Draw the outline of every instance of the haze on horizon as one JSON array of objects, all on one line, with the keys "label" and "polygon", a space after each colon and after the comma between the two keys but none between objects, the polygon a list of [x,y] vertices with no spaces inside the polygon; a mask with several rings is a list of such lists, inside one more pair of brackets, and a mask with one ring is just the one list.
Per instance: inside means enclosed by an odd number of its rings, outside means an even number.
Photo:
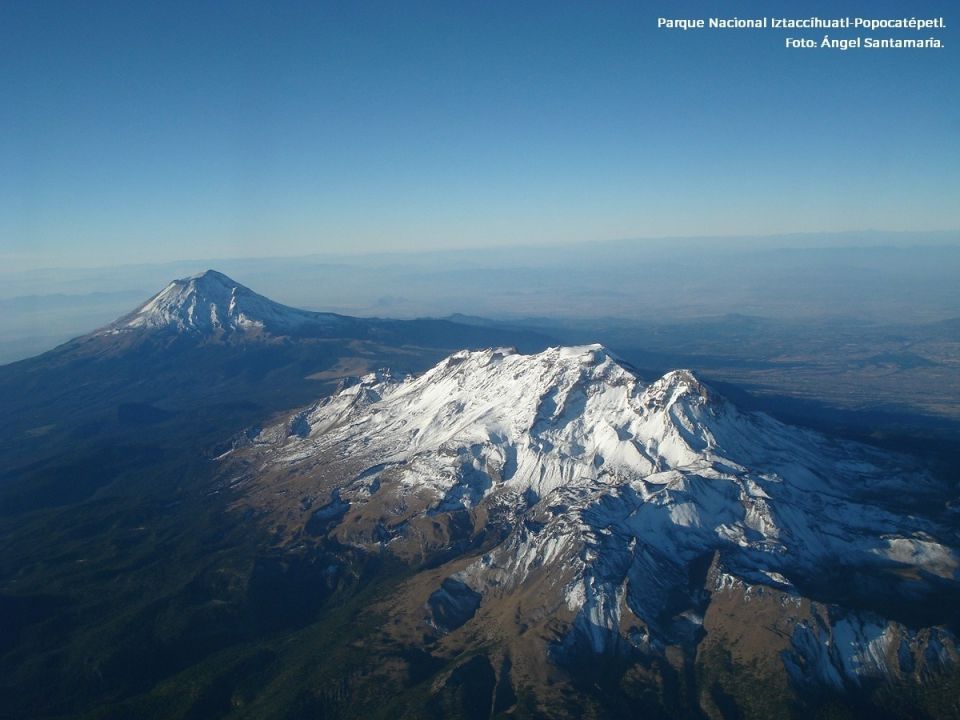
[{"label": "haze on horizon", "polygon": [[53,268],[4,273],[0,296],[0,364],[48,350],[59,343],[102,326],[137,307],[175,278],[188,277],[212,267],[273,300],[295,307],[353,315],[404,318],[460,314],[510,322],[541,318],[572,323],[599,317],[646,324],[674,323],[733,314],[788,321],[885,325],[933,323],[956,318],[960,307],[960,233],[883,233],[875,232],[837,235],[608,241],[540,247],[535,245],[422,252],[366,254],[318,254],[297,257],[213,258],[165,263],[81,268]]}]

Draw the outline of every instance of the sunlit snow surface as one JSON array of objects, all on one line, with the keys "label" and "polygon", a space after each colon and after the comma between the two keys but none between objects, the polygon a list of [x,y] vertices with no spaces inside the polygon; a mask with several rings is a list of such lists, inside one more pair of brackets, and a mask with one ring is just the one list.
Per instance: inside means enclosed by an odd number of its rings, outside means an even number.
[{"label": "sunlit snow surface", "polygon": [[[420,377],[399,381],[371,374],[297,417],[298,432],[290,433],[293,422],[264,432],[260,442],[277,444],[267,463],[297,467],[319,456],[369,468],[344,480],[340,495],[346,503],[362,504],[380,487],[378,479],[389,468],[389,491],[402,496],[433,498],[424,512],[472,507],[484,501],[508,506],[518,522],[507,539],[456,576],[477,592],[505,592],[546,567],[595,650],[602,650],[620,624],[623,603],[650,627],[652,644],[674,642],[700,621],[695,607],[676,614],[674,589],[686,581],[689,562],[720,550],[725,568],[744,581],[793,592],[795,579],[827,566],[913,570],[955,583],[960,559],[935,526],[877,498],[915,497],[930,488],[930,478],[893,456],[860,445],[834,442],[814,432],[787,426],[763,414],[741,412],[684,370],[673,371],[647,386],[600,345],[588,345],[521,355],[508,349],[456,353]],[[844,670],[876,667],[880,639],[869,639],[844,655]],[[848,635],[884,636],[861,629]]]},{"label": "sunlit snow surface", "polygon": [[292,332],[306,325],[335,326],[345,320],[337,315],[311,312],[288,307],[272,301],[235,282],[225,275],[212,270],[200,274],[171,282],[159,293],[137,310],[103,330],[101,334],[113,334],[142,329],[170,329],[180,332],[195,332],[202,333],[270,330],[276,333]]}]

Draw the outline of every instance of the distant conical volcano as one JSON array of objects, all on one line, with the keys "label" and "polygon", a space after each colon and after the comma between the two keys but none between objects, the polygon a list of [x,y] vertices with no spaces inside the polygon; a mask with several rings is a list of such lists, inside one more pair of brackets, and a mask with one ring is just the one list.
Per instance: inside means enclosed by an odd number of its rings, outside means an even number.
[{"label": "distant conical volcano", "polygon": [[214,269],[196,275],[172,281],[164,289],[133,312],[109,326],[101,334],[147,329],[206,334],[222,334],[267,332],[273,334],[289,334],[307,330],[332,332],[350,323],[350,319],[335,314],[311,312],[282,305],[256,293]]}]

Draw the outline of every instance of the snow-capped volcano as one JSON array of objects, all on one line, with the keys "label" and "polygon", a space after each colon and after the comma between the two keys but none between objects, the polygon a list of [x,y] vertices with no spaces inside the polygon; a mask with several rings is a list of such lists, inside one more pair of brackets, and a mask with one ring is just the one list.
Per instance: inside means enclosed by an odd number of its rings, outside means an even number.
[{"label": "snow-capped volcano", "polygon": [[163,330],[205,334],[266,331],[276,334],[287,334],[308,327],[333,329],[347,320],[335,314],[310,312],[282,305],[256,293],[215,270],[208,270],[200,274],[170,282],[164,289],[133,312],[119,320],[104,330],[102,334],[143,329]]},{"label": "snow-capped volcano", "polygon": [[[261,432],[251,448],[242,450],[247,503],[268,508],[278,527],[334,535],[342,542],[413,556],[435,543],[439,519],[468,514],[474,538],[482,537],[483,552],[461,562],[429,602],[435,626],[453,630],[482,609],[537,590],[538,597],[552,597],[551,613],[566,612],[572,617],[569,643],[601,652],[625,643],[649,653],[697,642],[713,590],[762,587],[800,602],[802,589],[816,586],[824,568],[877,578],[874,609],[893,596],[925,597],[946,587],[956,595],[960,564],[954,532],[903,510],[903,497],[916,504],[933,491],[931,478],[894,456],[783,424],[765,415],[741,412],[685,370],[674,371],[647,385],[599,344],[524,355],[504,349],[456,353],[419,377],[398,381],[384,374],[371,375],[286,422]],[[790,650],[797,666],[814,663],[829,634],[799,612],[792,626],[803,638]],[[888,671],[876,657],[856,671],[843,654],[837,679]],[[711,580],[691,581],[691,566],[711,566]],[[463,602],[470,606],[459,624],[448,619]],[[842,652],[865,652],[861,636]],[[450,543],[458,539],[450,521],[442,534]],[[897,625],[896,637],[910,644],[909,632]],[[461,558],[470,545],[460,541]],[[834,682],[818,664],[816,672]]]}]

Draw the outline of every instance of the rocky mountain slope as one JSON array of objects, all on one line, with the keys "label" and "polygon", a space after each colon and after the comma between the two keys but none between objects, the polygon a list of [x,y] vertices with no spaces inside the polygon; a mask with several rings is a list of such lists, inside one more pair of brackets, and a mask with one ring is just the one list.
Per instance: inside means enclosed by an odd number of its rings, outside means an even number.
[{"label": "rocky mountain slope", "polygon": [[818,694],[857,694],[902,683],[918,687],[956,666],[960,573],[956,519],[932,478],[902,457],[791,427],[762,414],[741,412],[685,370],[674,371],[648,385],[600,345],[548,349],[532,356],[505,349],[457,352],[416,379],[374,373],[279,424],[245,435],[222,457],[224,485],[237,495],[237,503],[272,532],[276,542],[295,554],[323,542],[393,556],[417,570],[382,609],[391,640],[447,659],[475,655],[481,648],[498,683],[507,665],[512,684],[530,689],[550,715],[560,713],[571,674],[601,658],[614,658],[662,696],[675,674],[698,713],[725,718],[731,706],[750,714],[756,699],[733,680],[750,671],[773,688],[781,710]]}]

